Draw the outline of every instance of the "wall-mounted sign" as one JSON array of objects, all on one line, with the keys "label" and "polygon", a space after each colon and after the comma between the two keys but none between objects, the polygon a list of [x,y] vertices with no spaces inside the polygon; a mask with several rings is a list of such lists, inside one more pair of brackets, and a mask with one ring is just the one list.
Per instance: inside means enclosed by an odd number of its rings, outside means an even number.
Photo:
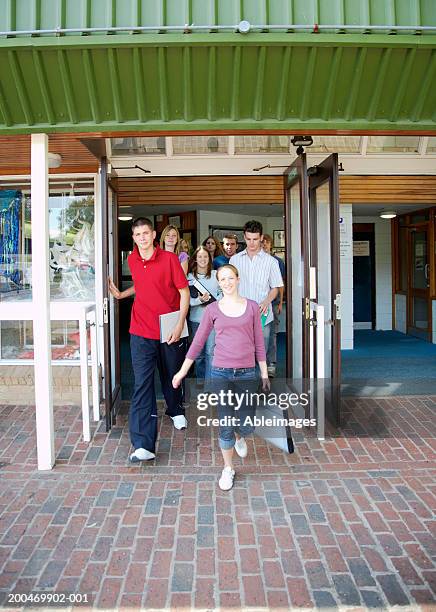
[{"label": "wall-mounted sign", "polygon": [[369,256],[370,254],[370,242],[365,240],[361,241],[353,241],[353,256]]}]

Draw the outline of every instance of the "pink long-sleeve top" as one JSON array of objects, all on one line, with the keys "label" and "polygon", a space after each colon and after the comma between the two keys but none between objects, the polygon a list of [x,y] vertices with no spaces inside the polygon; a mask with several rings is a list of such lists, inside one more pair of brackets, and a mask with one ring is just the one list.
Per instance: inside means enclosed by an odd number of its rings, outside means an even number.
[{"label": "pink long-sleeve top", "polygon": [[256,361],[266,361],[266,355],[258,303],[248,299],[244,314],[237,317],[231,317],[224,314],[219,307],[219,302],[215,302],[206,307],[202,320],[187,354],[187,358],[194,360],[198,357],[211,331],[215,328],[216,336],[213,363],[213,367],[236,368],[247,368],[255,366]]}]

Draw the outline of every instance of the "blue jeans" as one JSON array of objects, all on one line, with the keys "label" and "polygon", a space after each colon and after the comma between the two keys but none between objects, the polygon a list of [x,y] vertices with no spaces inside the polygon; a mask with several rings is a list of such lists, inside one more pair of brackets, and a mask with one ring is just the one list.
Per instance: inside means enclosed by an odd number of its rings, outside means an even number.
[{"label": "blue jeans", "polygon": [[[221,449],[226,450],[233,448],[235,444],[235,433],[239,433],[243,437],[244,437],[254,432],[254,425],[246,420],[253,419],[255,414],[255,407],[249,402],[248,404],[244,402],[238,409],[227,401],[218,405],[218,416],[219,420],[226,419],[229,423],[220,424],[219,429],[219,444]],[[210,392],[215,393],[222,391],[226,394],[230,391],[233,393],[244,394],[247,390],[249,393],[256,390],[257,379],[256,378],[256,368],[225,368],[213,366],[211,372],[211,378],[209,386]]]},{"label": "blue jeans", "polygon": [[[212,363],[215,345],[215,332],[213,329],[206,341],[205,345],[197,358],[195,362],[196,374],[197,379],[204,380],[210,379],[211,373]],[[191,335],[191,341],[192,341],[201,323],[190,321]]]},{"label": "blue jeans", "polygon": [[271,327],[268,346],[266,347],[267,353],[267,362],[268,366],[275,366],[277,361],[277,335],[279,327],[279,322],[278,303],[272,305],[274,316],[274,320],[270,325]]},{"label": "blue jeans", "polygon": [[135,449],[142,448],[154,453],[157,434],[157,406],[154,382],[155,368],[158,367],[163,393],[167,406],[166,415],[175,416],[184,414],[182,402],[182,388],[174,389],[172,385],[172,379],[174,375],[180,368],[184,360],[186,352],[186,340],[182,339],[170,345],[162,343],[158,340],[148,339],[131,334],[130,346],[135,385],[130,407],[129,420],[129,427],[131,443]]}]

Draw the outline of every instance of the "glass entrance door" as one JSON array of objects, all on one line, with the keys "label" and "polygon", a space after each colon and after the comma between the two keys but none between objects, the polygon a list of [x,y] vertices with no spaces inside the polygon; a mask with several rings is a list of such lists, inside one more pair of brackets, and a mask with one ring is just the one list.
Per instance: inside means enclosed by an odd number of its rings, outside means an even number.
[{"label": "glass entrance door", "polygon": [[429,270],[428,237],[428,227],[409,228],[409,251],[410,255],[409,262],[408,321],[408,333],[426,340],[430,340],[431,327],[429,290],[430,284]]},{"label": "glass entrance door", "polygon": [[[339,236],[338,154],[332,154],[320,164],[308,170],[309,177],[310,259],[310,299],[323,307],[324,319],[323,373],[317,372],[319,362],[318,348],[316,340],[317,334],[312,333],[310,347],[310,366],[312,378],[325,378],[323,386],[326,418],[334,427],[340,425],[340,367],[341,321],[340,266]],[[314,326],[319,323],[315,319]]]},{"label": "glass entrance door", "polygon": [[116,421],[116,413],[121,397],[119,348],[118,329],[118,304],[109,293],[107,280],[110,275],[112,279],[118,279],[118,263],[117,250],[118,246],[117,225],[117,201],[115,193],[108,184],[107,169],[107,161],[105,157],[101,161],[101,179],[102,217],[101,221],[103,241],[102,257],[103,267],[102,275],[103,285],[103,320],[104,342],[104,367],[103,380],[106,427],[106,431],[109,431]]},{"label": "glass entrance door", "polygon": [[286,288],[287,315],[286,326],[286,351],[287,359],[286,376],[290,379],[304,379],[309,377],[309,321],[310,317],[309,302],[309,251],[308,182],[306,157],[303,153],[288,167],[284,174],[285,202],[285,232],[287,283]]}]

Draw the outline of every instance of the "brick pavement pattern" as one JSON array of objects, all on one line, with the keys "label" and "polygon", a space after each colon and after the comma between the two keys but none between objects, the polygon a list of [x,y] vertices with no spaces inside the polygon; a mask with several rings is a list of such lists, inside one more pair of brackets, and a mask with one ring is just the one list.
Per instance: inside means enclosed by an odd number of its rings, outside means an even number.
[{"label": "brick pavement pattern", "polygon": [[100,424],[90,445],[81,442],[80,409],[74,406],[55,408],[57,466],[51,473],[36,471],[34,408],[26,406],[0,406],[0,605],[8,609],[8,593],[86,593],[89,605],[97,608],[192,609],[265,609],[318,608],[365,609],[401,606],[401,610],[436,610],[436,530],[435,397],[346,400],[345,428],[330,433],[321,443],[308,431],[295,433],[296,452],[290,456],[256,437],[248,441],[249,455],[245,460],[236,459],[236,483],[230,492],[221,492],[216,485],[222,464],[214,431],[196,427],[195,414],[191,413],[188,431],[176,432],[167,417],[161,416],[157,461],[145,465],[128,466],[129,441],[125,415],[108,435]]}]

